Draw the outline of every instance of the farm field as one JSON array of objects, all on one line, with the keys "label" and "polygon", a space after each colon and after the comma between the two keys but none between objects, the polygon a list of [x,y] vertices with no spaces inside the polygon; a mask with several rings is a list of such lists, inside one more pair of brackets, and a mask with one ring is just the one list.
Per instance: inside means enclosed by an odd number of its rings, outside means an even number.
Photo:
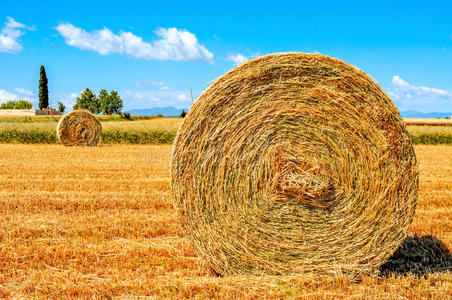
[{"label": "farm field", "polygon": [[[118,116],[98,116],[102,124],[103,130],[103,144],[171,144],[183,119],[179,118],[149,117],[140,117],[134,116],[132,121],[122,119]],[[0,143],[43,143],[54,144],[58,143],[56,132],[59,116],[40,116],[36,117],[0,117]],[[444,119],[406,119],[408,130],[412,137],[415,144],[452,144],[452,121]]]},{"label": "farm field", "polygon": [[[182,119],[176,118],[150,117],[150,119],[126,120],[122,120],[118,117],[114,116],[110,117],[100,116],[100,120],[103,128],[103,143],[109,144],[114,143],[143,144],[157,144],[172,143]],[[0,142],[7,143],[46,143],[53,144],[58,143],[56,132],[59,117],[53,116],[52,117],[0,118]]]},{"label": "farm field", "polygon": [[452,144],[452,126],[446,125],[437,126],[435,125],[425,124],[423,125],[408,125],[407,129],[412,138],[414,144]]},{"label": "farm field", "polygon": [[[70,148],[59,145],[0,144],[0,250],[0,297],[53,297],[130,296],[223,298],[269,298],[296,297],[337,299],[362,298],[427,298],[444,299],[452,297],[452,273],[434,273],[420,279],[412,275],[383,277],[363,276],[353,283],[345,276],[330,277],[248,276],[214,277],[200,261],[185,238],[172,205],[169,181],[169,166],[171,145],[107,145],[91,148]],[[431,234],[452,248],[452,159],[452,145],[416,145],[415,150],[420,163],[420,186],[418,207],[411,228],[411,234],[427,235]],[[160,124],[157,120],[127,122],[139,127],[142,122]],[[167,126],[178,127],[177,119],[169,119]],[[112,127],[123,125],[110,122]]]},{"label": "farm field", "polygon": [[429,126],[427,125],[434,126],[452,126],[452,121],[449,117],[449,119],[433,119],[413,118],[404,118],[405,123],[408,125]]}]

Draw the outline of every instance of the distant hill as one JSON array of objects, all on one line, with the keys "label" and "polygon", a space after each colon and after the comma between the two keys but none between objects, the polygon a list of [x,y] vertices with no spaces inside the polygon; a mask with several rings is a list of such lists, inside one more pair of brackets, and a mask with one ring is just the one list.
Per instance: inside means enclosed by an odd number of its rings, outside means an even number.
[{"label": "distant hill", "polygon": [[181,108],[181,109],[170,106],[167,107],[157,107],[141,109],[133,109],[126,111],[129,113],[133,115],[145,116],[150,115],[162,115],[166,117],[176,117],[180,115],[183,110],[188,111],[187,107],[186,109]]},{"label": "distant hill", "polygon": [[452,112],[448,112],[446,113],[442,112],[438,112],[424,113],[416,111],[403,111],[402,110],[401,115],[403,118],[440,118],[444,119],[444,118],[452,116]]}]

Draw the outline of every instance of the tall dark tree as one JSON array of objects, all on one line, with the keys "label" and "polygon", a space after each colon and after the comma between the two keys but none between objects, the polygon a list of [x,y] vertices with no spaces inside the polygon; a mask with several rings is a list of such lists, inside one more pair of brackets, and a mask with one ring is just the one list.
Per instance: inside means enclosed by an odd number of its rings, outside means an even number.
[{"label": "tall dark tree", "polygon": [[48,80],[47,78],[45,69],[43,65],[41,65],[40,70],[39,89],[39,104],[38,104],[40,111],[44,108],[48,108],[49,106],[48,87]]}]

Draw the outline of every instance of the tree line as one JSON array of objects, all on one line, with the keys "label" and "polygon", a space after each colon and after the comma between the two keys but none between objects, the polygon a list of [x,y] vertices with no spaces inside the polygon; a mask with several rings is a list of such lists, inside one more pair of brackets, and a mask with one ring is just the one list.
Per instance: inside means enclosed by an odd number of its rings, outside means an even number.
[{"label": "tree line", "polygon": [[[121,114],[123,106],[123,102],[117,91],[112,90],[109,94],[105,89],[101,90],[97,97],[88,87],[76,98],[76,102],[73,108],[74,110],[79,109],[85,109],[95,114],[99,114],[100,113],[108,115],[115,114]],[[38,106],[40,110],[47,108],[49,108],[49,100],[48,81],[45,68],[42,64],[40,70],[38,102]],[[32,109],[32,103],[26,100],[19,100],[17,101],[9,101],[1,104],[0,109]],[[66,108],[60,100],[58,103],[58,110],[63,114]]]},{"label": "tree line", "polygon": [[123,106],[123,102],[117,91],[112,90],[109,94],[104,88],[100,91],[98,96],[94,93],[87,87],[76,99],[76,103],[73,107],[74,110],[79,109],[85,109],[95,114],[99,114],[100,113],[108,115],[117,114],[121,114]]},{"label": "tree line", "polygon": [[16,101],[8,101],[0,105],[0,109],[31,109],[32,107],[32,103],[26,100],[20,100]]}]

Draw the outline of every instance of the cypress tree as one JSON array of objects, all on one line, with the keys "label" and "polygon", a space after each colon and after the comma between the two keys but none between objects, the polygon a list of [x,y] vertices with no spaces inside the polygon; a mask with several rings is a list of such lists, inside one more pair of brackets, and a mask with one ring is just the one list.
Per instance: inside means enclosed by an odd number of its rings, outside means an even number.
[{"label": "cypress tree", "polygon": [[46,74],[45,69],[43,65],[41,65],[40,70],[39,89],[39,104],[38,104],[40,111],[44,108],[48,108],[49,106],[48,87],[48,80]]}]

